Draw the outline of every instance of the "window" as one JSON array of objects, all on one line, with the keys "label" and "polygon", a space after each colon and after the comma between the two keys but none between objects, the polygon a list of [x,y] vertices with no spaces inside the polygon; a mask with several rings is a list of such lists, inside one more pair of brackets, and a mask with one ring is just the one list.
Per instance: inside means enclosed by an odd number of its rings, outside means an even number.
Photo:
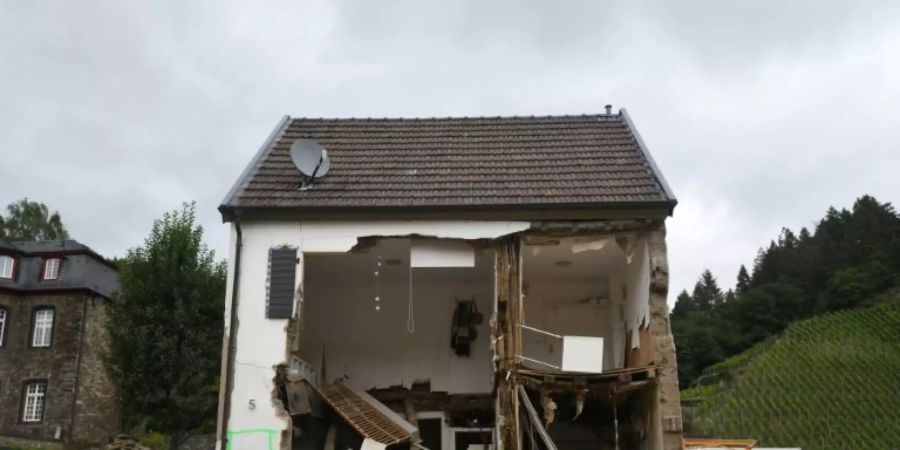
[{"label": "window", "polygon": [[6,309],[0,306],[0,347],[2,347],[4,343],[7,319],[8,314]]},{"label": "window", "polygon": [[61,259],[57,258],[49,258],[44,261],[44,265],[42,275],[42,280],[54,280],[58,279]]},{"label": "window", "polygon": [[24,397],[22,407],[22,421],[28,423],[40,423],[43,419],[46,399],[47,383],[44,381],[39,381],[35,382],[28,382],[25,387]]},{"label": "window", "polygon": [[33,320],[32,347],[50,347],[52,339],[54,316],[54,309],[45,307],[40,309],[35,310]]},{"label": "window", "polygon": [[12,256],[6,255],[0,255],[0,278],[7,279],[12,279],[14,271],[15,264],[15,260]]},{"label": "window", "polygon": [[297,249],[289,247],[270,248],[269,257],[269,278],[266,309],[267,313],[266,317],[273,319],[290,319],[293,315],[293,309],[296,286],[297,256]]}]

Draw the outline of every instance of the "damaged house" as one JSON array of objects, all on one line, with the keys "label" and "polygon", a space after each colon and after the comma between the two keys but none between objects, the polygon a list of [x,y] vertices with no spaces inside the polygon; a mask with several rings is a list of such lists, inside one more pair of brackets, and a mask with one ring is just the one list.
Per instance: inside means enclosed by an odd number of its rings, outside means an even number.
[{"label": "damaged house", "polygon": [[529,449],[681,449],[681,422],[674,347],[666,304],[668,277],[664,222],[677,203],[625,110],[614,113],[608,106],[605,114],[573,116],[400,119],[282,119],[219,207],[232,230],[218,438],[220,448],[338,450],[351,449],[508,450]]}]

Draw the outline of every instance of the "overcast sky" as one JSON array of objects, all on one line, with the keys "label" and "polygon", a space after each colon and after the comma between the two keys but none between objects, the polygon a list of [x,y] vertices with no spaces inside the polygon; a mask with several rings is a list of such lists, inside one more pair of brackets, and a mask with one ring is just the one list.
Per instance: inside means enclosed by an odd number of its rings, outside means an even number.
[{"label": "overcast sky", "polygon": [[865,192],[885,201],[900,202],[900,2],[822,1],[671,2],[425,1],[162,2],[59,2],[0,0],[0,206],[26,196],[59,211],[72,236],[111,258],[142,242],[156,217],[194,199],[210,246],[226,256],[227,230],[215,208],[282,115],[340,117],[581,114],[601,112],[606,103],[627,108],[681,203],[668,223],[672,300],[679,290],[691,287],[702,269],[708,266],[725,286],[732,286],[739,264],[751,264],[757,249],[776,236],[782,226],[810,226],[831,205],[848,207]]}]

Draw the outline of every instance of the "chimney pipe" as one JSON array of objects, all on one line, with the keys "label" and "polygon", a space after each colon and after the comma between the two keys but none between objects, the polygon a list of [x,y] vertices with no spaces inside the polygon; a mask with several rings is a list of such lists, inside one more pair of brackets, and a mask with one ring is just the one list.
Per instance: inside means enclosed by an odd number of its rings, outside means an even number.
[{"label": "chimney pipe", "polygon": [[607,104],[606,106],[605,104],[606,114],[607,115],[612,115],[612,106],[611,104]]}]

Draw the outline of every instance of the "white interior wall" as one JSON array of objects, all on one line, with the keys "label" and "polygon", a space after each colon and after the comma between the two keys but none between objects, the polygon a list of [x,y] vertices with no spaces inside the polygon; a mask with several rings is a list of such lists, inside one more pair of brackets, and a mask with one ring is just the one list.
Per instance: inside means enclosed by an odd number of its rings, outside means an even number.
[{"label": "white interior wall", "polygon": [[[626,332],[632,332],[632,345],[639,345],[637,328],[649,318],[649,261],[645,238],[638,236],[630,236],[618,243],[613,238],[597,238],[592,241],[563,240],[559,245],[527,246],[524,250],[524,280],[527,288],[524,298],[525,324],[556,334],[600,337],[604,338],[603,358],[604,370],[624,367]],[[561,361],[561,340],[530,331],[523,330],[523,355],[558,366]],[[547,369],[540,364],[525,362],[526,366]],[[558,266],[557,261],[568,261],[568,266]]]},{"label": "white interior wall", "polygon": [[[301,358],[318,369],[321,377],[324,360],[324,382],[342,378],[363,389],[380,388],[401,385],[408,387],[414,382],[430,380],[432,390],[454,393],[485,393],[491,391],[492,385],[489,320],[494,296],[492,252],[486,251],[477,260],[475,268],[413,268],[413,304],[414,332],[408,331],[409,305],[409,256],[408,251],[402,265],[392,266],[383,265],[380,271],[380,288],[376,288],[374,273],[376,260],[371,255],[346,255],[341,257],[367,260],[370,264],[340,264],[331,259],[333,270],[341,271],[330,276],[307,277],[304,292],[304,329],[301,336]],[[471,354],[467,357],[456,356],[450,345],[452,316],[457,299],[466,300],[475,299],[484,321],[476,327],[479,336],[471,345]],[[322,273],[330,264],[310,256],[306,261],[311,272]],[[380,310],[375,309],[375,294],[380,293]]]},{"label": "white interior wall", "polygon": [[[607,281],[599,277],[590,281],[566,281],[554,282],[550,281],[529,283],[524,301],[525,325],[561,335],[604,337],[604,368],[613,366],[611,343],[613,332],[609,318],[611,309],[609,300],[602,300],[598,303],[578,303],[580,299],[596,297],[607,298]],[[561,362],[562,341],[553,337],[527,330],[522,330],[523,355],[559,366]],[[546,369],[547,367],[530,363],[525,365]]]}]

